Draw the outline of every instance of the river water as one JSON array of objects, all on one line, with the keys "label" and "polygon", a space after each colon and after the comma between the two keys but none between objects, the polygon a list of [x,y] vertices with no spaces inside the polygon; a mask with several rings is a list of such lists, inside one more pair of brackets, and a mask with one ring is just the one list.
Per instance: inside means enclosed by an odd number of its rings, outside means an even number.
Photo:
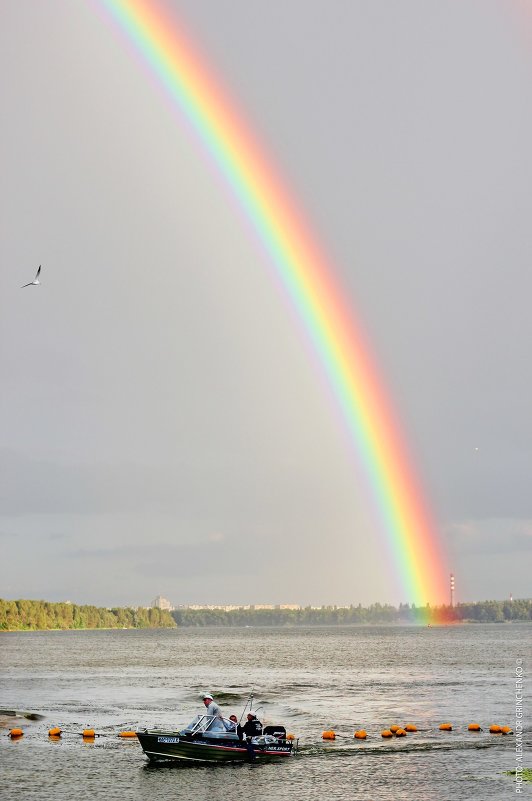
[{"label": "river water", "polygon": [[[442,801],[532,798],[532,785],[525,783],[517,796],[515,782],[503,772],[516,769],[515,736],[489,735],[489,724],[516,726],[515,678],[517,660],[522,660],[525,680],[525,766],[532,767],[530,708],[532,624],[438,627],[290,628],[203,629],[0,633],[0,708],[35,711],[46,716],[42,721],[25,723],[25,736],[14,742],[0,729],[0,796],[11,799],[120,799],[126,801],[261,799],[400,801]],[[282,723],[301,740],[298,756],[280,764],[169,767],[149,765],[136,740],[119,740],[117,732],[138,727],[181,727],[202,710],[201,693],[210,690],[226,714],[240,713],[252,686],[261,719]],[[379,732],[392,724],[415,723],[420,731],[403,739],[383,740]],[[78,733],[89,727],[103,735],[85,743]],[[50,741],[47,734],[51,726],[60,726],[64,733],[60,741]],[[338,739],[327,744],[321,736],[324,729],[335,729]],[[368,731],[367,741],[354,741],[353,732],[362,727]],[[466,731],[470,722],[478,722],[485,730],[477,734]],[[438,727],[441,722],[452,722],[453,732],[441,732]]]}]

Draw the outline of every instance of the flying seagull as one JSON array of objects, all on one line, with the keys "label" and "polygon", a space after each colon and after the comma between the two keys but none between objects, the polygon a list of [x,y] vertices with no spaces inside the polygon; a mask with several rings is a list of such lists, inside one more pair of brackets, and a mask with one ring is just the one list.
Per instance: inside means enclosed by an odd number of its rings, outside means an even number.
[{"label": "flying seagull", "polygon": [[21,288],[24,288],[28,286],[34,285],[38,285],[40,284],[39,277],[41,270],[41,266],[40,264],[35,277],[33,281],[27,284],[22,286]]}]

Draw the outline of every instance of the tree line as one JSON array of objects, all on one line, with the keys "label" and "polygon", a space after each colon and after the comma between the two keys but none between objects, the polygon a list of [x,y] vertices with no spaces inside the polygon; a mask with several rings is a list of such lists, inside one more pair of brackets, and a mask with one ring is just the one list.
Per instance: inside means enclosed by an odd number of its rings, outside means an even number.
[{"label": "tree line", "polygon": [[298,609],[239,609],[228,611],[217,609],[193,609],[183,608],[170,612],[156,608],[105,608],[87,605],[27,600],[8,601],[0,599],[0,630],[106,629],[190,627],[215,626],[288,626],[389,624],[415,623],[419,624],[474,623],[498,623],[522,621],[532,621],[532,600],[487,601],[435,607],[402,604],[398,607],[377,603],[367,607],[358,606],[343,607],[329,606],[318,608],[307,607]]},{"label": "tree line", "polygon": [[323,625],[399,624],[403,623],[434,624],[468,622],[484,623],[491,622],[532,621],[532,600],[515,600],[511,601],[488,601],[436,607],[401,604],[397,607],[377,603],[367,607],[357,606],[343,607],[329,606],[318,608],[307,607],[298,609],[239,609],[227,611],[219,609],[176,609],[171,613],[178,626],[298,626]]},{"label": "tree line", "polygon": [[105,608],[93,606],[30,600],[19,600],[9,601],[0,599],[0,630],[106,629],[176,627],[176,622],[168,611],[155,608]]}]

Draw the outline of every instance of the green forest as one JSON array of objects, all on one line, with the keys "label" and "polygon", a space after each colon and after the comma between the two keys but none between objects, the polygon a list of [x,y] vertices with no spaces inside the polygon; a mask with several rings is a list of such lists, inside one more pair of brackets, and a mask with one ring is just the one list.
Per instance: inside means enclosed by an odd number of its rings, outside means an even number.
[{"label": "green forest", "polygon": [[532,600],[488,601],[436,607],[401,604],[397,607],[377,603],[367,607],[358,606],[287,609],[239,609],[228,611],[217,609],[193,609],[183,608],[170,612],[156,608],[104,608],[92,606],[29,600],[0,600],[0,630],[110,629],[221,626],[292,626],[398,624],[413,623],[429,625],[457,623],[496,623],[532,621]]},{"label": "green forest", "polygon": [[358,606],[342,607],[329,606],[318,608],[309,607],[298,609],[241,609],[226,611],[215,609],[177,609],[171,613],[178,626],[289,626],[334,625],[395,624],[409,623],[444,624],[466,622],[477,623],[523,621],[532,621],[532,600],[515,600],[511,601],[488,601],[437,607],[402,604],[397,607],[377,603],[367,607]]},{"label": "green forest", "polygon": [[32,600],[19,600],[9,601],[0,599],[0,630],[106,629],[175,627],[176,623],[169,612],[155,608],[114,608],[110,609],[87,605],[79,605],[68,603],[55,603]]}]

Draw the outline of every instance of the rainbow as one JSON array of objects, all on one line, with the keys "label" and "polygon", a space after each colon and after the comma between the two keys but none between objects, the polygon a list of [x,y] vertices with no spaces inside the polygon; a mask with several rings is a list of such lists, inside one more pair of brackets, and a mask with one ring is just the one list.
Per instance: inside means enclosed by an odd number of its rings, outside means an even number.
[{"label": "rainbow", "polygon": [[265,247],[273,265],[294,305],[313,344],[342,412],[352,445],[364,468],[397,577],[406,600],[418,604],[442,602],[446,596],[446,574],[437,531],[430,517],[409,461],[401,433],[370,356],[370,350],[344,299],[334,275],[335,271],[324,256],[292,199],[234,105],[179,25],[153,0],[100,0],[120,29],[156,75],[172,100],[186,117],[226,180]]}]

